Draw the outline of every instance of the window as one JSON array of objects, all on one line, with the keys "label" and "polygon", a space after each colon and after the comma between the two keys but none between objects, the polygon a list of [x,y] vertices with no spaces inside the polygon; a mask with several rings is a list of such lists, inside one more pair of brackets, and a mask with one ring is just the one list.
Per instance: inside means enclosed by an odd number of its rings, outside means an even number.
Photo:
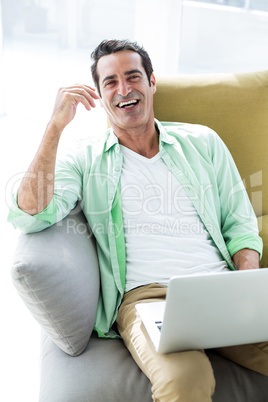
[{"label": "window", "polygon": [[229,6],[233,7],[237,7],[248,10],[256,10],[268,12],[268,1],[266,0],[192,0],[194,1],[202,3],[207,3],[217,5]]},{"label": "window", "polygon": [[253,10],[257,10],[261,11],[268,12],[268,1],[266,0],[250,0],[248,1],[249,5],[249,8]]},{"label": "window", "polygon": [[181,40],[179,71],[182,73],[204,73],[247,72],[268,69],[268,45],[267,41],[268,33],[268,0],[197,0],[191,1],[183,0]]}]

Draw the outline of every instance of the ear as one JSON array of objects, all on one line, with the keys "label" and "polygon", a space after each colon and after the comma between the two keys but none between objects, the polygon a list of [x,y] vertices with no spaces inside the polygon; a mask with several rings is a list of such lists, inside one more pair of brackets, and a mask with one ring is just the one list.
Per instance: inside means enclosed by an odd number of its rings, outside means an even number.
[{"label": "ear", "polygon": [[151,86],[153,90],[153,94],[155,94],[156,90],[156,80],[154,74],[151,75],[150,83],[151,81]]}]

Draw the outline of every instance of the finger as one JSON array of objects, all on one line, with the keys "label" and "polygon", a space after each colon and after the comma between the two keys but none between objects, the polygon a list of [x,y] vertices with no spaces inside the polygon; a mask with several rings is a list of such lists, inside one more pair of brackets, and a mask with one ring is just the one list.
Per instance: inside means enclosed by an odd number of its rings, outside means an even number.
[{"label": "finger", "polygon": [[94,101],[94,99],[98,101],[99,97],[93,88],[85,86],[83,86],[79,85],[81,86],[71,87],[68,89],[71,90],[73,94],[78,94],[84,96],[87,100],[90,106],[94,108],[96,107],[96,105]]},{"label": "finger", "polygon": [[73,99],[78,103],[76,104],[80,103],[83,104],[85,108],[89,111],[90,111],[92,107],[94,108],[96,107],[95,103],[91,97],[89,99],[88,97],[83,95],[83,94],[74,93],[70,93],[71,96],[72,94]]},{"label": "finger", "polygon": [[93,107],[97,106],[96,105],[94,101],[94,100],[98,100],[100,99],[99,95],[95,92],[97,90],[90,88],[86,88],[85,91],[85,96]]},{"label": "finger", "polygon": [[61,90],[62,96],[59,102],[58,103],[58,108],[56,109],[62,110],[66,110],[70,107],[74,110],[76,110],[78,104],[80,103],[84,105],[87,110],[91,110],[91,106],[87,98],[82,94],[77,91],[72,91],[68,88],[63,88],[65,89]]},{"label": "finger", "polygon": [[86,85],[76,84],[76,85],[69,87],[69,89],[74,91],[77,90],[79,91],[80,89],[84,90],[91,96],[95,99],[97,100],[100,99],[100,98],[97,92],[96,88],[92,87],[88,85]]},{"label": "finger", "polygon": [[97,89],[89,86],[85,85],[85,87],[95,92],[92,92],[92,96],[96,99],[100,99],[100,97],[96,91],[97,91]]}]

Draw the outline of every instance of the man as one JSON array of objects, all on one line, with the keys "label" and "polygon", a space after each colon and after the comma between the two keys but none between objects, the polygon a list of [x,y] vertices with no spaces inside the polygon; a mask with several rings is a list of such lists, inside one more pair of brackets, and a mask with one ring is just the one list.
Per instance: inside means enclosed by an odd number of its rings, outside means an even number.
[{"label": "man", "polygon": [[[262,248],[255,217],[230,154],[217,135],[206,127],[183,124],[162,124],[154,119],[153,98],[156,91],[156,83],[149,55],[137,44],[126,41],[103,41],[93,52],[92,76],[98,91],[86,85],[79,85],[59,90],[53,113],[39,148],[20,186],[9,218],[15,226],[29,232],[41,230],[64,217],[80,200],[86,217],[96,237],[102,285],[99,301],[95,329],[100,337],[115,336],[114,327],[115,322],[127,348],[137,363],[151,381],[153,400],[164,402],[180,401],[195,402],[211,401],[215,385],[212,367],[204,351],[192,351],[161,355],[156,353],[143,329],[135,307],[136,302],[164,300],[169,278],[175,274],[218,272],[230,269],[257,269]],[[57,149],[63,130],[75,116],[77,105],[81,102],[88,111],[94,108],[98,99],[109,117],[112,126],[105,141],[94,145],[82,142],[76,150],[57,163],[55,174]],[[268,375],[268,345],[264,343],[238,347],[218,349],[219,353],[249,368]]]}]

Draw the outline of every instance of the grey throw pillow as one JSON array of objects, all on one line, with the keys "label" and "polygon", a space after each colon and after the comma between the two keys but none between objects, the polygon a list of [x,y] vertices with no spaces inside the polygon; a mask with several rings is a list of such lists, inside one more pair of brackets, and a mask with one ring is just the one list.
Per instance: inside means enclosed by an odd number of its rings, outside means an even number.
[{"label": "grey throw pillow", "polygon": [[11,272],[14,284],[19,294],[32,314],[44,330],[63,351],[73,356],[81,354],[86,347],[90,338],[95,321],[99,291],[99,269],[94,240],[83,214],[78,207],[62,221],[41,232],[30,234],[22,234],[19,239]]}]

